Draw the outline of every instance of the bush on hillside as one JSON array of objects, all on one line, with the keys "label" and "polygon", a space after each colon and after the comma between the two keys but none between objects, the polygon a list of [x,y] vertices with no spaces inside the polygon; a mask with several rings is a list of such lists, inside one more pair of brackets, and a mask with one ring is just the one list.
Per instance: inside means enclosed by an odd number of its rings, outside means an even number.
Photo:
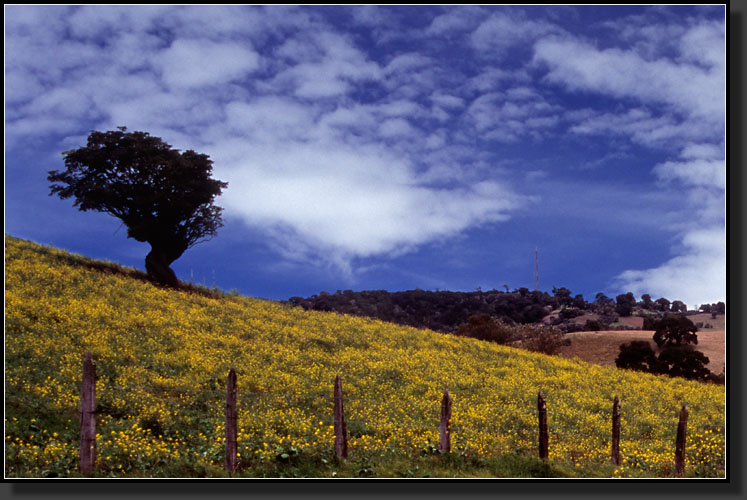
[{"label": "bush on hillside", "polygon": [[520,325],[517,329],[521,341],[517,346],[524,349],[549,355],[553,355],[557,354],[562,346],[570,344],[570,339],[564,339],[564,333],[560,330],[551,326],[541,325]]},{"label": "bush on hillside", "polygon": [[629,369],[652,373],[659,373],[659,366],[657,357],[648,341],[631,341],[620,346],[620,350],[615,362],[617,368]]},{"label": "bush on hillside", "polygon": [[667,344],[658,357],[659,369],[661,373],[665,373],[674,377],[681,377],[692,380],[701,380],[705,381],[710,379],[712,374],[706,367],[709,362],[709,358],[689,345]]},{"label": "bush on hillside", "polygon": [[476,314],[469,317],[467,322],[459,326],[455,332],[456,335],[505,344],[513,338],[514,332],[512,328],[506,323],[500,320],[494,318],[488,314]]},{"label": "bush on hillside", "polygon": [[596,320],[587,320],[584,326],[584,330],[587,331],[600,331],[602,328],[600,322]]}]

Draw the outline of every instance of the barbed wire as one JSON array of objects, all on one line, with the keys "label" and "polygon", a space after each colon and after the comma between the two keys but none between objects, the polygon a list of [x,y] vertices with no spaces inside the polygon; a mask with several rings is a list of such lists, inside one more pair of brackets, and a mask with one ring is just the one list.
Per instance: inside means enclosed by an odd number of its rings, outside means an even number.
[{"label": "barbed wire", "polygon": [[[261,401],[274,398],[289,400],[319,401],[323,404],[333,405],[334,397],[330,395],[321,393],[291,393],[260,391],[237,391],[237,402],[243,402],[246,397],[257,400],[253,404],[257,404]],[[441,401],[417,402],[398,397],[383,398],[379,397],[359,397],[343,396],[343,402],[350,408],[360,408],[356,403],[373,401],[378,405],[392,403],[398,403],[400,408],[416,409],[423,411],[440,408]],[[502,413],[501,408],[509,409],[512,414],[521,409],[536,407],[533,402],[519,401],[507,402],[502,400],[498,403],[489,401],[477,404],[463,403],[453,398],[453,407],[455,412],[464,413],[474,410]],[[621,418],[633,418],[645,420],[677,420],[679,408],[673,408],[670,414],[652,414],[645,411],[626,410],[623,406],[620,411]],[[611,415],[612,409],[595,412],[580,408],[576,410],[553,408],[550,401],[547,405],[548,414],[558,418],[576,419],[581,415]],[[207,399],[199,398],[196,404],[212,403],[220,405],[227,391],[200,391],[191,393],[192,396],[200,396],[209,392],[222,398]],[[16,395],[6,395],[6,404],[14,400],[23,402],[25,406],[40,410],[45,410],[44,406],[35,401]],[[109,388],[129,389],[135,386],[112,386]],[[300,408],[292,406],[277,406],[277,408]],[[174,400],[175,406],[179,407],[179,400]],[[102,392],[98,390],[98,396],[102,396]],[[99,401],[106,398],[98,397]],[[179,396],[187,394],[183,392]]]}]

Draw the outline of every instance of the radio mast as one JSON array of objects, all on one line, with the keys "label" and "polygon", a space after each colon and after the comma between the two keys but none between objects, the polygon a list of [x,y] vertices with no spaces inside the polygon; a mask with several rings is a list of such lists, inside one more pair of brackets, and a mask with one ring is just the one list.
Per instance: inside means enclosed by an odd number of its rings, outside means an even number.
[{"label": "radio mast", "polygon": [[534,290],[539,290],[539,281],[538,260],[538,247],[535,247],[535,268],[534,266],[535,275]]}]

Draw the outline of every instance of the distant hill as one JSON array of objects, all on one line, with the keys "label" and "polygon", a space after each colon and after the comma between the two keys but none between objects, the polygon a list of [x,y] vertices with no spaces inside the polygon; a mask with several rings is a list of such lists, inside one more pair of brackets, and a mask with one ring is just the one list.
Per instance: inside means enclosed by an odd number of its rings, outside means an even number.
[{"label": "distant hill", "polygon": [[[333,294],[325,292],[309,297],[291,297],[288,302],[305,310],[328,311],[374,318],[403,325],[452,333],[472,315],[487,314],[509,323],[527,324],[540,322],[553,325],[565,332],[595,329],[626,329],[641,327],[643,317],[660,317],[668,311],[684,311],[684,304],[662,298],[651,302],[635,302],[632,297],[620,296],[616,301],[599,294],[594,302],[589,302],[581,295],[571,296],[571,292],[564,288],[553,288],[553,294],[521,288],[510,292],[497,290],[465,292],[412,290],[408,291],[390,292],[382,290],[372,291],[338,291]],[[697,319],[702,322],[706,315],[700,314]],[[620,318],[637,318],[626,321]],[[623,304],[626,298],[629,305]]]}]

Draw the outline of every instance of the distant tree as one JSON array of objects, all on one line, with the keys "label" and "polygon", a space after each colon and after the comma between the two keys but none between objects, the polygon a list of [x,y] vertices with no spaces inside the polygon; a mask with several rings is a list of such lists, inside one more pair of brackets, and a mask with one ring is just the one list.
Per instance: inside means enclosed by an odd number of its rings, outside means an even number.
[{"label": "distant tree", "polygon": [[668,314],[659,320],[655,320],[652,325],[655,330],[653,338],[659,348],[666,344],[686,344],[690,343],[697,344],[698,342],[696,333],[698,329],[692,321],[683,315],[675,314]]},{"label": "distant tree", "polygon": [[721,301],[714,305],[712,311],[716,312],[718,314],[725,314],[725,303]]},{"label": "distant tree", "polygon": [[616,297],[616,311],[619,316],[630,316],[632,313],[636,303],[634,296],[631,291],[625,294],[621,294]]},{"label": "distant tree", "polygon": [[62,199],[75,197],[74,203],[81,211],[96,210],[115,216],[127,226],[127,236],[141,242],[148,242],[152,248],[145,260],[146,269],[151,279],[162,284],[174,286],[179,283],[170,265],[189,248],[206,238],[214,236],[222,224],[220,207],[214,205],[213,201],[228,184],[211,178],[212,162],[208,156],[190,150],[180,153],[162,140],[145,132],[126,132],[126,127],[119,127],[117,131],[93,132],[88,136],[87,146],[63,153],[66,171],[49,171],[50,195],[56,194]]},{"label": "distant tree", "polygon": [[702,304],[698,309],[699,312],[707,313],[711,313],[712,311],[712,305],[710,304]]},{"label": "distant tree", "polygon": [[670,308],[672,312],[681,313],[686,313],[687,311],[687,306],[683,302],[679,300],[674,300],[676,301],[673,301]]},{"label": "distant tree", "polygon": [[655,308],[654,303],[651,298],[649,294],[642,294],[641,299],[640,305],[643,309],[650,310],[651,310]]},{"label": "distant tree", "polygon": [[562,307],[571,305],[573,301],[571,297],[571,291],[565,287],[555,288],[554,286],[552,290],[554,298],[554,303],[555,307]]},{"label": "distant tree", "polygon": [[572,304],[572,306],[582,310],[587,309],[588,305],[584,298],[582,294],[577,294],[574,298]]},{"label": "distant tree", "polygon": [[657,310],[666,312],[671,310],[670,309],[670,301],[667,299],[662,297],[662,298],[657,299],[655,302],[657,306]]}]

